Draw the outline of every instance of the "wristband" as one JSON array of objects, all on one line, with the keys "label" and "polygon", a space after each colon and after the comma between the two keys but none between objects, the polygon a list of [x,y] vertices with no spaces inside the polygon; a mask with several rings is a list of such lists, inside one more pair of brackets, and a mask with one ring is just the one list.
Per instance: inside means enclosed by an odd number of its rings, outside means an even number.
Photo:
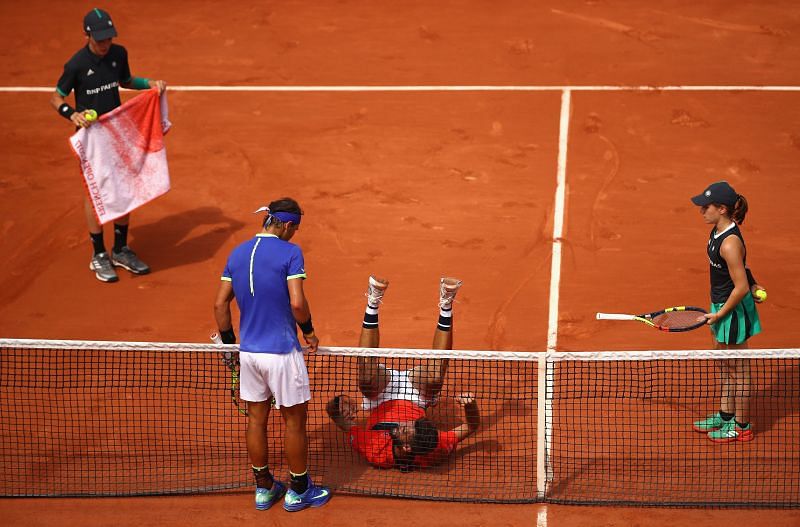
[{"label": "wristband", "polygon": [[131,88],[138,90],[145,90],[150,88],[149,84],[149,80],[147,78],[133,77],[131,81]]},{"label": "wristband", "polygon": [[233,328],[230,329],[225,331],[221,330],[220,329],[219,334],[222,340],[223,344],[236,344],[236,337]]},{"label": "wristband", "polygon": [[74,109],[65,102],[59,106],[58,111],[59,115],[71,121],[71,116],[77,111]]},{"label": "wristband", "polygon": [[749,287],[753,288],[751,287],[756,284],[757,284],[757,282],[753,276],[752,273],[749,268],[746,267],[745,269]]},{"label": "wristband", "polygon": [[304,336],[310,336],[314,334],[314,330],[311,318],[310,316],[307,321],[302,323],[298,322],[297,324],[300,328]]}]

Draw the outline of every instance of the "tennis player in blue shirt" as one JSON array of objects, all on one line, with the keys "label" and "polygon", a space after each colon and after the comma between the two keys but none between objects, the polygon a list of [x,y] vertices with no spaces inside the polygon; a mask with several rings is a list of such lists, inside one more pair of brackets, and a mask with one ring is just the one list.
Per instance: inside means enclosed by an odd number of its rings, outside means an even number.
[{"label": "tennis player in blue shirt", "polygon": [[[331,497],[330,489],[313,484],[308,475],[307,465],[308,443],[306,431],[307,404],[310,399],[309,377],[297,335],[296,325],[300,327],[309,351],[316,351],[319,341],[314,332],[308,303],[303,290],[303,282],[306,276],[301,248],[289,241],[299,228],[303,212],[298,203],[290,198],[282,198],[257,211],[266,212],[262,232],[235,248],[229,257],[223,273],[215,304],[215,316],[223,342],[227,344],[237,343],[232,325],[230,304],[235,298],[240,312],[240,398],[248,402],[248,422],[246,442],[256,482],[255,504],[257,509],[266,510],[284,496],[284,509],[291,512],[324,505]],[[283,416],[286,426],[285,449],[291,477],[290,489],[275,480],[268,467],[267,423],[272,400]]]}]

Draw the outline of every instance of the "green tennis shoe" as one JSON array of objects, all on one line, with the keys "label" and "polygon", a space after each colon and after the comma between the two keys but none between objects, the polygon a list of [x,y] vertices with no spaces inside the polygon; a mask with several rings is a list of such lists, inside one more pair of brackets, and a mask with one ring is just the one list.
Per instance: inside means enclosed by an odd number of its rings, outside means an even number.
[{"label": "green tennis shoe", "polygon": [[[716,413],[711,414],[704,419],[693,422],[693,429],[698,432],[703,433],[707,433],[721,429],[726,423],[721,417],[717,411]],[[733,423],[733,419],[727,422],[729,423]]]},{"label": "green tennis shoe", "polygon": [[737,441],[751,441],[753,438],[752,426],[748,423],[746,427],[743,428],[737,425],[733,419],[727,422],[724,422],[723,426],[717,430],[708,433],[708,439],[717,443],[725,443]]}]

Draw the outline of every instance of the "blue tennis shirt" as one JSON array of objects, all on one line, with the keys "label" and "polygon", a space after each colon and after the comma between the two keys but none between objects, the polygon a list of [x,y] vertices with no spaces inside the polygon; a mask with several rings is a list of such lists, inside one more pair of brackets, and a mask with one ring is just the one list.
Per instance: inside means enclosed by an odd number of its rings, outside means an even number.
[{"label": "blue tennis shirt", "polygon": [[221,279],[231,281],[236,300],[240,311],[240,347],[241,351],[284,354],[301,349],[297,336],[296,323],[291,308],[287,281],[293,279],[306,279],[302,250],[296,245],[283,240],[272,234],[259,233],[253,238],[236,247],[229,257]]}]

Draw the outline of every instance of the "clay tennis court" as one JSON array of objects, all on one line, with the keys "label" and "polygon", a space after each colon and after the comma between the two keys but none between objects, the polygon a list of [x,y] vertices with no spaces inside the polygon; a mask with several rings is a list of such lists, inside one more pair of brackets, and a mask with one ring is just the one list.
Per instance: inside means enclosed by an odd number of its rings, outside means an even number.
[{"label": "clay tennis court", "polygon": [[[800,294],[795,277],[800,272],[796,171],[800,157],[800,14],[792,1],[736,6],[720,1],[694,5],[670,1],[653,8],[650,3],[557,2],[546,5],[528,2],[246,3],[227,8],[215,3],[110,2],[102,6],[113,15],[134,74],[166,79],[173,87],[220,86],[220,91],[170,90],[170,116],[174,126],[167,139],[173,190],[134,214],[130,242],[155,272],[101,285],[86,268],[90,256],[82,210],[82,182],[66,139],[71,129],[48,105],[49,93],[68,57],[84,43],[79,26],[87,4],[36,2],[0,5],[7,30],[7,51],[0,56],[8,87],[47,87],[48,91],[12,90],[1,93],[5,166],[0,178],[0,282],[0,337],[202,343],[213,328],[211,305],[227,253],[260,226],[251,211],[286,193],[299,200],[307,215],[295,241],[304,248],[309,276],[306,287],[323,346],[355,346],[367,277],[371,272],[392,279],[391,299],[382,309],[383,346],[429,348],[436,282],[444,274],[461,277],[455,348],[538,352],[548,348],[551,270],[560,153],[565,180],[556,343],[557,350],[705,349],[711,342],[705,330],[669,336],[635,325],[601,324],[594,320],[595,311],[646,311],[672,304],[707,304],[706,225],[688,199],[714,180],[728,179],[752,207],[743,228],[751,268],[770,294],[759,310],[766,330],[750,343],[757,348],[793,348],[798,342],[793,322]],[[717,524],[732,511],[439,503],[338,495],[325,508],[306,512],[299,519],[321,525],[375,525],[398,518],[435,525],[630,525]],[[220,525],[258,521],[281,525],[297,519],[279,511],[253,511],[251,491],[230,494],[180,497],[77,499],[5,499],[0,502],[4,524],[107,525]],[[736,520],[752,524],[799,525],[797,511],[735,511]],[[606,86],[704,87],[708,89],[604,90]],[[568,136],[560,143],[565,89],[569,89]],[[268,87],[258,91],[230,91],[224,87]],[[273,91],[272,87],[301,87],[309,90]]]}]

